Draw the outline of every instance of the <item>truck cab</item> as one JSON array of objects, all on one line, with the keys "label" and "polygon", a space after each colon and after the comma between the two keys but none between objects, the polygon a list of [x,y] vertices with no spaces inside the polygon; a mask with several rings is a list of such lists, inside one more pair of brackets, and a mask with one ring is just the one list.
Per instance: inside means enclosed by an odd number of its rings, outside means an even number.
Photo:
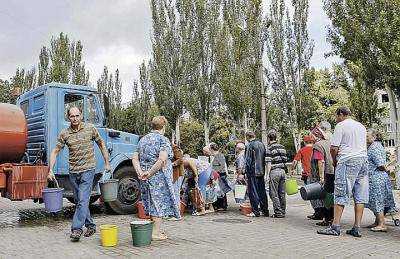
[{"label": "truck cab", "polygon": [[[107,147],[110,156],[111,172],[104,172],[104,160],[97,145],[95,143],[96,173],[92,193],[91,202],[96,201],[100,196],[99,180],[112,178],[119,179],[118,197],[116,201],[106,203],[107,207],[119,214],[134,213],[134,207],[139,195],[139,182],[131,162],[132,155],[136,151],[139,138],[137,135],[106,128],[107,114],[106,116],[107,107],[103,105],[103,98],[94,88],[76,85],[56,83],[50,83],[34,89],[25,93],[18,98],[17,104],[23,111],[27,120],[28,138],[25,158],[26,162],[48,164],[51,151],[56,145],[58,136],[62,130],[70,126],[67,115],[67,111],[72,105],[81,109],[84,122],[93,124],[98,130]],[[58,155],[54,171],[60,187],[64,188],[64,197],[73,202],[73,192],[69,179],[68,148],[64,148]]]}]

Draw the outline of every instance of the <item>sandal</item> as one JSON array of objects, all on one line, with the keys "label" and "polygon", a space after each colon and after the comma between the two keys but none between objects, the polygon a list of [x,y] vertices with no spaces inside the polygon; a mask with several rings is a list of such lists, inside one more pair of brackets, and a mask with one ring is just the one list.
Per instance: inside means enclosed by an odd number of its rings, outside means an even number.
[{"label": "sandal", "polygon": [[162,241],[168,239],[168,237],[165,233],[161,232],[158,236],[152,236],[152,241]]},{"label": "sandal", "polygon": [[270,218],[285,218],[285,216],[283,215],[274,214],[270,216],[272,217]]},{"label": "sandal", "polygon": [[86,232],[84,233],[84,237],[89,237],[96,233],[96,229],[92,227],[88,227],[90,228],[87,228]]},{"label": "sandal", "polygon": [[370,229],[370,230],[374,232],[387,232],[387,228],[377,227],[377,226]]}]

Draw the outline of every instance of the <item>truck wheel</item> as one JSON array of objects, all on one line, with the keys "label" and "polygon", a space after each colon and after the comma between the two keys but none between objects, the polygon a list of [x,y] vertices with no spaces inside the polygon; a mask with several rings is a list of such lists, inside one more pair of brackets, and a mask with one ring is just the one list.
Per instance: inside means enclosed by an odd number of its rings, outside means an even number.
[{"label": "truck wheel", "polygon": [[119,179],[118,193],[117,200],[115,201],[105,203],[107,207],[117,214],[132,214],[138,212],[134,205],[137,201],[139,197],[140,193],[139,185],[139,181],[134,170],[132,166],[125,166],[118,169],[114,174],[114,179]]}]

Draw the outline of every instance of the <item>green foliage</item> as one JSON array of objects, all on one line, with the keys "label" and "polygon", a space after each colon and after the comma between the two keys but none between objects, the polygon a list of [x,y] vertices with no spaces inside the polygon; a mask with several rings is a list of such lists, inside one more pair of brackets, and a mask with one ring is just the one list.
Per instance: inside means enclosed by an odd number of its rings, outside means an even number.
[{"label": "green foliage", "polygon": [[202,154],[202,148],[205,146],[204,137],[203,125],[198,121],[194,119],[190,118],[190,119],[182,121],[180,126],[181,130],[181,146],[184,153],[188,154],[192,157],[196,157],[200,154]]},{"label": "green foliage", "polygon": [[38,67],[39,72],[38,75],[38,84],[40,85],[51,82],[69,83],[79,85],[89,85],[89,72],[85,70],[85,65],[82,61],[83,44],[79,41],[76,42],[72,41],[71,43],[67,35],[61,32],[58,37],[52,37],[50,43],[50,47],[43,46],[40,52]]},{"label": "green foliage", "polygon": [[364,71],[360,76],[368,87],[379,88],[383,88],[387,85],[400,96],[400,1],[377,0],[373,1],[345,0],[324,0],[324,6],[326,11],[332,22],[328,37],[333,47],[333,53],[339,55],[346,61],[351,61]]}]

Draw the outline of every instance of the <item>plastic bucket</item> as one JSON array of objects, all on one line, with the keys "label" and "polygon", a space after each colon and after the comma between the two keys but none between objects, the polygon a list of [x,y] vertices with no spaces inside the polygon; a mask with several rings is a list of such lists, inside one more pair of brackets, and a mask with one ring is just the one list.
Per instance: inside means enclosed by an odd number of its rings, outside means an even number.
[{"label": "plastic bucket", "polygon": [[334,202],[334,195],[331,193],[326,193],[324,200],[324,206],[327,208],[331,208],[333,206]]},{"label": "plastic bucket", "polygon": [[285,188],[287,195],[293,195],[297,193],[298,193],[298,189],[297,180],[293,178],[291,178],[285,181]]},{"label": "plastic bucket", "polygon": [[105,202],[108,202],[117,200],[118,190],[118,179],[108,179],[101,183],[100,186],[101,193]]},{"label": "plastic bucket", "polygon": [[63,188],[44,188],[42,192],[42,196],[45,206],[46,211],[51,212],[58,212],[62,210],[63,200]]},{"label": "plastic bucket", "polygon": [[248,203],[244,203],[240,204],[240,210],[243,215],[247,215],[251,213],[252,213],[252,208],[250,204]]},{"label": "plastic bucket", "polygon": [[142,201],[138,201],[136,205],[137,207],[138,213],[138,217],[141,219],[150,219],[150,216],[146,214],[143,203]]},{"label": "plastic bucket", "polygon": [[133,246],[138,246],[138,247],[142,246],[146,246],[151,244],[153,227],[153,221],[144,220],[142,221],[133,221],[130,223],[132,236]]},{"label": "plastic bucket", "polygon": [[116,246],[118,242],[118,226],[114,225],[101,225],[100,228],[100,233],[102,246],[107,247],[109,247]]},{"label": "plastic bucket", "polygon": [[314,182],[316,183],[309,184],[301,187],[300,190],[301,198],[302,196],[303,200],[311,200],[320,199],[322,194],[322,187],[320,183],[318,182]]}]

